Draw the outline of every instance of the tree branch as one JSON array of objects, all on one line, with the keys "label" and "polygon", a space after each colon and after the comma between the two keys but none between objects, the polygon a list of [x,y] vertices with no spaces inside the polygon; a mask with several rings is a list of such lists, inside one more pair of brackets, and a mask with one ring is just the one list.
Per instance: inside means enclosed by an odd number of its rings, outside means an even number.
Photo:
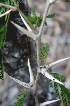
[{"label": "tree branch", "polygon": [[38,33],[36,38],[37,50],[37,74],[35,84],[34,88],[35,86],[34,90],[35,100],[36,106],[38,106],[37,92],[37,84],[39,79],[40,65],[40,44],[42,32],[45,21],[47,13],[48,13],[49,5],[50,7],[49,1],[48,1],[43,15],[43,19],[41,24],[39,33]]}]

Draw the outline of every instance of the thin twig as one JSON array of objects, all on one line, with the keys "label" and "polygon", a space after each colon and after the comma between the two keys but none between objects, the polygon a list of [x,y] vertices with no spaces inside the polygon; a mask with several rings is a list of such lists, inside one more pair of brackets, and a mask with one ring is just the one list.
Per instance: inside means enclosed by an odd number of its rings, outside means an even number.
[{"label": "thin twig", "polygon": [[48,10],[50,5],[49,0],[48,1],[43,15],[43,19],[40,27],[39,34],[40,39],[41,37],[43,28],[46,18],[46,14],[47,16]]},{"label": "thin twig", "polygon": [[47,13],[48,13],[49,5],[50,7],[49,1],[48,1],[43,15],[43,19],[41,24],[39,33],[38,33],[36,38],[37,50],[37,74],[35,84],[34,93],[36,106],[38,106],[37,92],[37,85],[39,78],[40,64],[40,44],[42,32],[45,21]]},{"label": "thin twig", "polygon": [[35,85],[34,91],[35,97],[36,106],[38,106],[37,92],[37,84],[39,79],[40,65],[40,44],[42,33],[43,28],[46,18],[46,16],[48,12],[48,10],[50,6],[53,2],[51,4],[49,0],[46,0],[47,2],[45,10],[43,15],[43,19],[41,24],[39,33],[38,33],[36,38],[37,50],[37,73]]}]

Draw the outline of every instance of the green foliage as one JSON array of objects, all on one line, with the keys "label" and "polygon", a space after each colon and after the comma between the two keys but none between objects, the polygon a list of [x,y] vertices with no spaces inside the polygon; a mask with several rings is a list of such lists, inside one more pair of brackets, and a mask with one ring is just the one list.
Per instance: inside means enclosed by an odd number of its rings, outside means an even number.
[{"label": "green foliage", "polygon": [[[40,27],[43,17],[43,15],[37,16],[34,8],[32,12],[31,13],[31,14],[28,15],[28,18],[31,23],[37,25],[35,26]],[[55,13],[52,14],[45,17],[47,18],[52,18],[56,15],[55,14]],[[45,25],[47,25],[46,21],[45,20]],[[32,13],[32,17],[31,15]]]},{"label": "green foliage", "polygon": [[48,55],[48,53],[50,49],[48,48],[50,48],[48,43],[44,45],[46,45],[46,46],[42,48],[40,48],[40,60],[45,62]]},{"label": "green foliage", "polygon": [[2,68],[1,73],[1,79],[4,80],[4,67],[3,60],[3,56],[2,59],[2,64],[1,64],[2,66],[1,70]]},{"label": "green foliage", "polygon": [[51,14],[45,17],[48,18],[53,18],[54,17],[56,13],[52,13],[54,14]]},{"label": "green foliage", "polygon": [[[70,106],[70,90],[65,87],[65,86],[58,84],[55,82],[54,81],[54,86],[50,80],[50,87],[54,88],[56,92],[56,97],[60,97],[58,98],[62,99],[63,103],[63,106]],[[64,76],[59,76],[59,74],[57,73],[51,73],[55,78],[62,82],[65,82],[66,81],[66,77]],[[59,90],[60,87],[60,92]]]},{"label": "green foliage", "polygon": [[4,67],[2,54],[1,49],[0,52],[0,57],[1,55],[0,62],[0,79],[4,80]]},{"label": "green foliage", "polygon": [[[34,24],[38,27],[40,27],[43,17],[42,15],[38,16],[37,17],[36,13],[34,8],[33,10],[30,15],[29,13],[28,16],[27,16],[29,21],[33,24]],[[45,24],[46,25],[47,25],[46,21]],[[32,17],[31,15],[32,13]]]},{"label": "green foliage", "polygon": [[[0,3],[4,3],[5,4],[14,6],[14,4],[12,0],[0,0]],[[0,15],[5,12],[9,10],[9,9],[2,6],[0,6]],[[16,0],[15,0],[17,4],[17,6],[19,6],[19,2]],[[7,14],[5,17],[5,22],[7,18]],[[0,17],[0,19],[1,19],[1,18]]]},{"label": "green foliage", "polygon": [[65,87],[66,86],[59,85],[61,89],[61,95],[63,103],[63,106],[70,106],[70,90]]},{"label": "green foliage", "polygon": [[18,94],[19,98],[17,98],[17,102],[15,102],[13,106],[22,106],[28,94],[28,91],[25,95],[24,93],[19,95]]},{"label": "green foliage", "polygon": [[3,46],[4,48],[6,38],[7,26],[6,24],[1,28],[0,33],[0,48],[1,50]]},{"label": "green foliage", "polygon": [[66,77],[64,76],[59,76],[59,74],[57,73],[51,73],[55,78],[62,82],[65,82],[66,81]]},{"label": "green foliage", "polygon": [[[40,60],[43,61],[44,61],[44,64],[48,55],[48,53],[50,49],[48,42],[47,45],[45,42],[45,47],[41,48],[40,49]],[[36,58],[35,60],[37,60]],[[37,54],[36,53],[36,55],[37,55]]]}]

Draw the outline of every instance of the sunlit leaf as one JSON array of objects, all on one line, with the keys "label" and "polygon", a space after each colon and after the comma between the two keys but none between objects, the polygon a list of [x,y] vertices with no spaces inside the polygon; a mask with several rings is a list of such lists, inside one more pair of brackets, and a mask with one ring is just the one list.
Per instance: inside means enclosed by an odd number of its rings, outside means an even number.
[{"label": "sunlit leaf", "polygon": [[25,100],[28,94],[28,91],[25,95],[24,93],[17,96],[20,96],[17,98],[17,102],[15,102],[13,106],[23,106]]}]

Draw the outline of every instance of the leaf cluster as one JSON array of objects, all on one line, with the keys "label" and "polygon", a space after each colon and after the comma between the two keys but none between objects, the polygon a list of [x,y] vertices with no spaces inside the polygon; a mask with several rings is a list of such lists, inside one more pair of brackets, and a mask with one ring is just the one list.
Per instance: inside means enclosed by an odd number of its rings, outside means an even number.
[{"label": "leaf cluster", "polygon": [[64,106],[70,106],[70,90],[68,90],[65,86],[59,85],[61,89],[61,95],[63,103]]},{"label": "leaf cluster", "polygon": [[[37,17],[36,13],[34,8],[33,10],[30,15],[29,13],[27,17],[28,19],[32,24],[38,26],[36,27],[40,27],[42,20],[43,16],[42,15],[38,16]],[[32,17],[31,15],[32,13]]]},{"label": "leaf cluster", "polygon": [[13,106],[22,106],[28,94],[28,91],[25,95],[24,93],[19,95],[18,94],[17,102],[15,102]]},{"label": "leaf cluster", "polygon": [[[58,98],[62,99],[63,103],[63,106],[70,106],[70,90],[68,89],[63,85],[58,84],[55,82],[54,81],[54,86],[50,80],[50,87],[54,88],[56,92],[56,97],[60,97]],[[66,77],[64,76],[59,76],[59,74],[57,73],[51,73],[54,77],[62,82],[65,82],[66,81]],[[59,90],[60,87],[60,92]]]},{"label": "leaf cluster", "polygon": [[52,13],[54,14],[51,14],[45,17],[48,18],[53,18],[54,17],[56,13]]},{"label": "leaf cluster", "polygon": [[[12,0],[0,0],[0,2],[5,4],[14,6],[14,4]],[[2,6],[0,6],[0,15],[5,12],[9,10],[9,9]],[[19,4],[18,0],[16,0],[14,1],[18,4],[16,5],[19,6]],[[7,15],[5,15],[5,22],[7,18]],[[1,19],[1,18],[0,17],[0,19]]]},{"label": "leaf cluster", "polygon": [[[43,17],[43,15],[38,16],[37,17],[36,12],[34,8],[33,10],[30,15],[29,13],[28,16],[29,17],[27,17],[30,22],[38,27],[40,27]],[[47,18],[52,18],[56,15],[55,14],[55,13],[52,14],[45,17]],[[47,22],[45,20],[45,25],[47,25]],[[32,13],[32,17],[31,15]]]},{"label": "leaf cluster", "polygon": [[48,42],[47,44],[46,42],[45,47],[41,48],[40,49],[40,60],[45,62],[48,55],[48,53],[50,49]]},{"label": "leaf cluster", "polygon": [[[49,44],[47,43],[45,43],[45,47],[41,48],[40,49],[40,60],[43,61],[44,61],[44,64],[48,55],[48,53],[50,49]],[[37,60],[36,58],[35,60]],[[37,54],[36,55],[37,57]]]}]

